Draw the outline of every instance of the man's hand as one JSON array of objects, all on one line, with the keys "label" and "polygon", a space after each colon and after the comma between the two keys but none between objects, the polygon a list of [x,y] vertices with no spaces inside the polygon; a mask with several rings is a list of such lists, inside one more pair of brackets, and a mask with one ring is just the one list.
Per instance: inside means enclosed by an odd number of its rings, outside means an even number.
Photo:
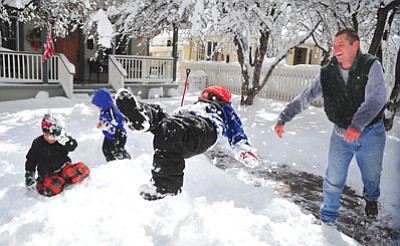
[{"label": "man's hand", "polygon": [[284,129],[284,125],[282,125],[276,124],[274,128],[275,132],[279,138],[282,138],[283,133],[285,132]]},{"label": "man's hand", "polygon": [[354,129],[350,127],[348,127],[344,135],[344,138],[346,142],[352,142],[358,139],[359,138],[361,133]]}]

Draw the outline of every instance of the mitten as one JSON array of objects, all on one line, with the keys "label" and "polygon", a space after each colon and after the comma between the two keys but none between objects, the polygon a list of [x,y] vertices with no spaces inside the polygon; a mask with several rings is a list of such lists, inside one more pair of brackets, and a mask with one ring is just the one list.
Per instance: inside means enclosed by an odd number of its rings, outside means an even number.
[{"label": "mitten", "polygon": [[65,145],[69,140],[68,135],[67,137],[66,133],[64,129],[62,129],[59,135],[55,137],[55,140],[60,144],[65,146]]},{"label": "mitten", "polygon": [[252,168],[253,168],[259,165],[258,161],[258,157],[255,153],[255,152],[249,145],[245,144],[242,143],[235,146],[233,150],[234,150],[235,154],[235,158],[241,162],[246,166]]},{"label": "mitten", "polygon": [[35,172],[31,171],[26,171],[25,174],[25,185],[28,190],[31,190],[35,188],[35,182],[36,184],[35,177]]}]

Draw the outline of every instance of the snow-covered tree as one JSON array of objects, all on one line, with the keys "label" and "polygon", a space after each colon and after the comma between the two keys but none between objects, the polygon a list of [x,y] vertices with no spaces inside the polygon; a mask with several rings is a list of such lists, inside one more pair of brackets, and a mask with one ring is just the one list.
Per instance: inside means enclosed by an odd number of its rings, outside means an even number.
[{"label": "snow-covered tree", "polygon": [[318,12],[322,20],[322,24],[313,35],[313,37],[319,47],[329,56],[330,54],[334,34],[339,30],[345,28],[355,29],[358,32],[364,48],[369,53],[377,55],[382,59],[382,55],[379,51],[386,31],[386,35],[390,29],[390,24],[394,16],[396,7],[400,6],[400,0],[381,0],[377,1],[363,0],[346,0],[336,1],[327,0],[323,1],[315,1],[314,9]]},{"label": "snow-covered tree", "polygon": [[368,53],[373,54],[377,54],[378,51],[381,47],[382,40],[384,36],[385,31],[389,31],[390,30],[391,20],[393,20],[395,13],[396,15],[396,10],[400,5],[400,0],[384,1],[382,0],[378,9],[377,10],[377,22],[375,30],[373,34],[373,36],[370,47],[369,48]]},{"label": "snow-covered tree", "polygon": [[68,32],[73,31],[85,22],[92,11],[95,10],[95,4],[94,0],[20,0],[3,0],[0,6],[2,11],[0,18],[7,20],[8,14],[12,14],[18,17],[18,21],[23,22],[30,22],[37,27],[48,28],[52,28],[55,36],[65,36]]},{"label": "snow-covered tree", "polygon": [[[173,28],[190,29],[193,36],[199,37],[207,35],[222,37],[227,41],[235,44],[242,71],[243,82],[241,103],[251,105],[254,98],[266,84],[276,65],[285,58],[290,50],[305,41],[316,28],[320,19],[310,7],[311,1],[277,0],[256,1],[236,0],[200,0],[196,1],[182,0],[165,1],[161,0],[152,0],[144,1],[132,0],[125,1],[121,4],[115,4],[107,9],[107,14],[114,24],[117,35],[124,35],[129,37],[148,36],[155,32],[162,30],[172,30]],[[266,58],[270,58],[266,70],[262,72],[263,65]]]},{"label": "snow-covered tree", "polygon": [[187,28],[189,15],[193,10],[193,5],[190,1],[180,0],[167,1],[163,0],[149,0],[145,1],[141,0],[130,0],[128,1],[123,1],[122,5],[117,3],[107,9],[108,14],[115,27],[116,35],[125,36],[131,38],[136,38],[140,36],[148,37],[160,32],[161,31],[171,31],[175,28],[183,29]]},{"label": "snow-covered tree", "polygon": [[233,40],[237,50],[238,60],[241,67],[243,81],[241,103],[243,105],[252,105],[254,99],[263,87],[267,85],[268,80],[277,64],[286,57],[291,49],[303,43],[314,31],[320,22],[320,17],[310,8],[312,1],[266,0],[262,1],[254,0],[207,0],[200,5],[198,0],[196,4],[197,14],[192,15],[191,22],[195,31],[201,27],[202,32],[211,33],[217,36],[222,36],[227,40]]}]

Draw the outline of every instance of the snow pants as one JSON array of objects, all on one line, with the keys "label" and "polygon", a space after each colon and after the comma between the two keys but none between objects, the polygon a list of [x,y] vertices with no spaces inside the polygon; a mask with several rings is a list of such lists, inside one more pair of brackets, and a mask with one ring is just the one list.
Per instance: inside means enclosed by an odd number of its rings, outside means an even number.
[{"label": "snow pants", "polygon": [[90,172],[89,168],[85,166],[83,162],[79,162],[75,164],[69,163],[65,164],[61,171],[51,174],[46,174],[42,176],[38,177],[36,187],[40,195],[51,197],[61,193],[66,185],[72,184],[80,182],[88,176]]},{"label": "snow pants", "polygon": [[201,117],[190,116],[188,117],[166,117],[161,120],[152,131],[154,135],[153,145],[154,150],[152,176],[152,180],[157,188],[157,192],[163,194],[167,193],[176,194],[180,193],[183,184],[183,180],[185,164],[185,159],[203,153],[217,141],[217,133],[214,125]]},{"label": "snow pants", "polygon": [[214,125],[210,122],[203,118],[195,116],[169,116],[163,112],[159,105],[140,103],[144,109],[149,121],[150,126],[149,131],[153,133],[154,137],[153,142],[154,153],[153,157],[152,180],[157,189],[158,193],[164,194],[168,193],[173,194],[179,194],[183,185],[183,180],[185,164],[185,159],[203,153],[217,141],[217,131]]},{"label": "snow pants", "polygon": [[340,199],[346,180],[349,166],[354,155],[361,173],[362,180],[364,185],[363,194],[366,200],[375,201],[380,197],[380,182],[384,149],[386,136],[384,126],[382,121],[379,122],[366,128],[355,142],[346,142],[343,137],[334,132],[331,137],[328,161],[328,165],[323,183],[323,194],[324,200],[320,212],[322,221],[327,222],[333,222],[339,217]]},{"label": "snow pants", "polygon": [[128,152],[126,151],[125,146],[127,139],[127,135],[122,132],[120,128],[117,128],[115,135],[115,139],[111,140],[106,137],[104,137],[102,148],[102,150],[107,162],[109,161],[125,159],[129,159],[131,158]]}]

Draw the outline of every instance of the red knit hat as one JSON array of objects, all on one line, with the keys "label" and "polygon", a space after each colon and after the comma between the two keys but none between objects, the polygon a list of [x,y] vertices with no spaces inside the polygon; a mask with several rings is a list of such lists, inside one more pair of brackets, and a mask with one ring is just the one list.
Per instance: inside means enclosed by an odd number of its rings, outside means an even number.
[{"label": "red knit hat", "polygon": [[232,94],[231,93],[228,89],[222,86],[216,85],[215,85],[204,89],[201,93],[201,95],[199,98],[199,99],[203,99],[217,101],[222,101],[228,103],[230,102]]},{"label": "red knit hat", "polygon": [[63,124],[61,120],[56,117],[52,114],[45,114],[43,117],[41,124],[41,127],[43,132],[47,132],[53,135],[57,135],[62,128],[63,128]]}]

